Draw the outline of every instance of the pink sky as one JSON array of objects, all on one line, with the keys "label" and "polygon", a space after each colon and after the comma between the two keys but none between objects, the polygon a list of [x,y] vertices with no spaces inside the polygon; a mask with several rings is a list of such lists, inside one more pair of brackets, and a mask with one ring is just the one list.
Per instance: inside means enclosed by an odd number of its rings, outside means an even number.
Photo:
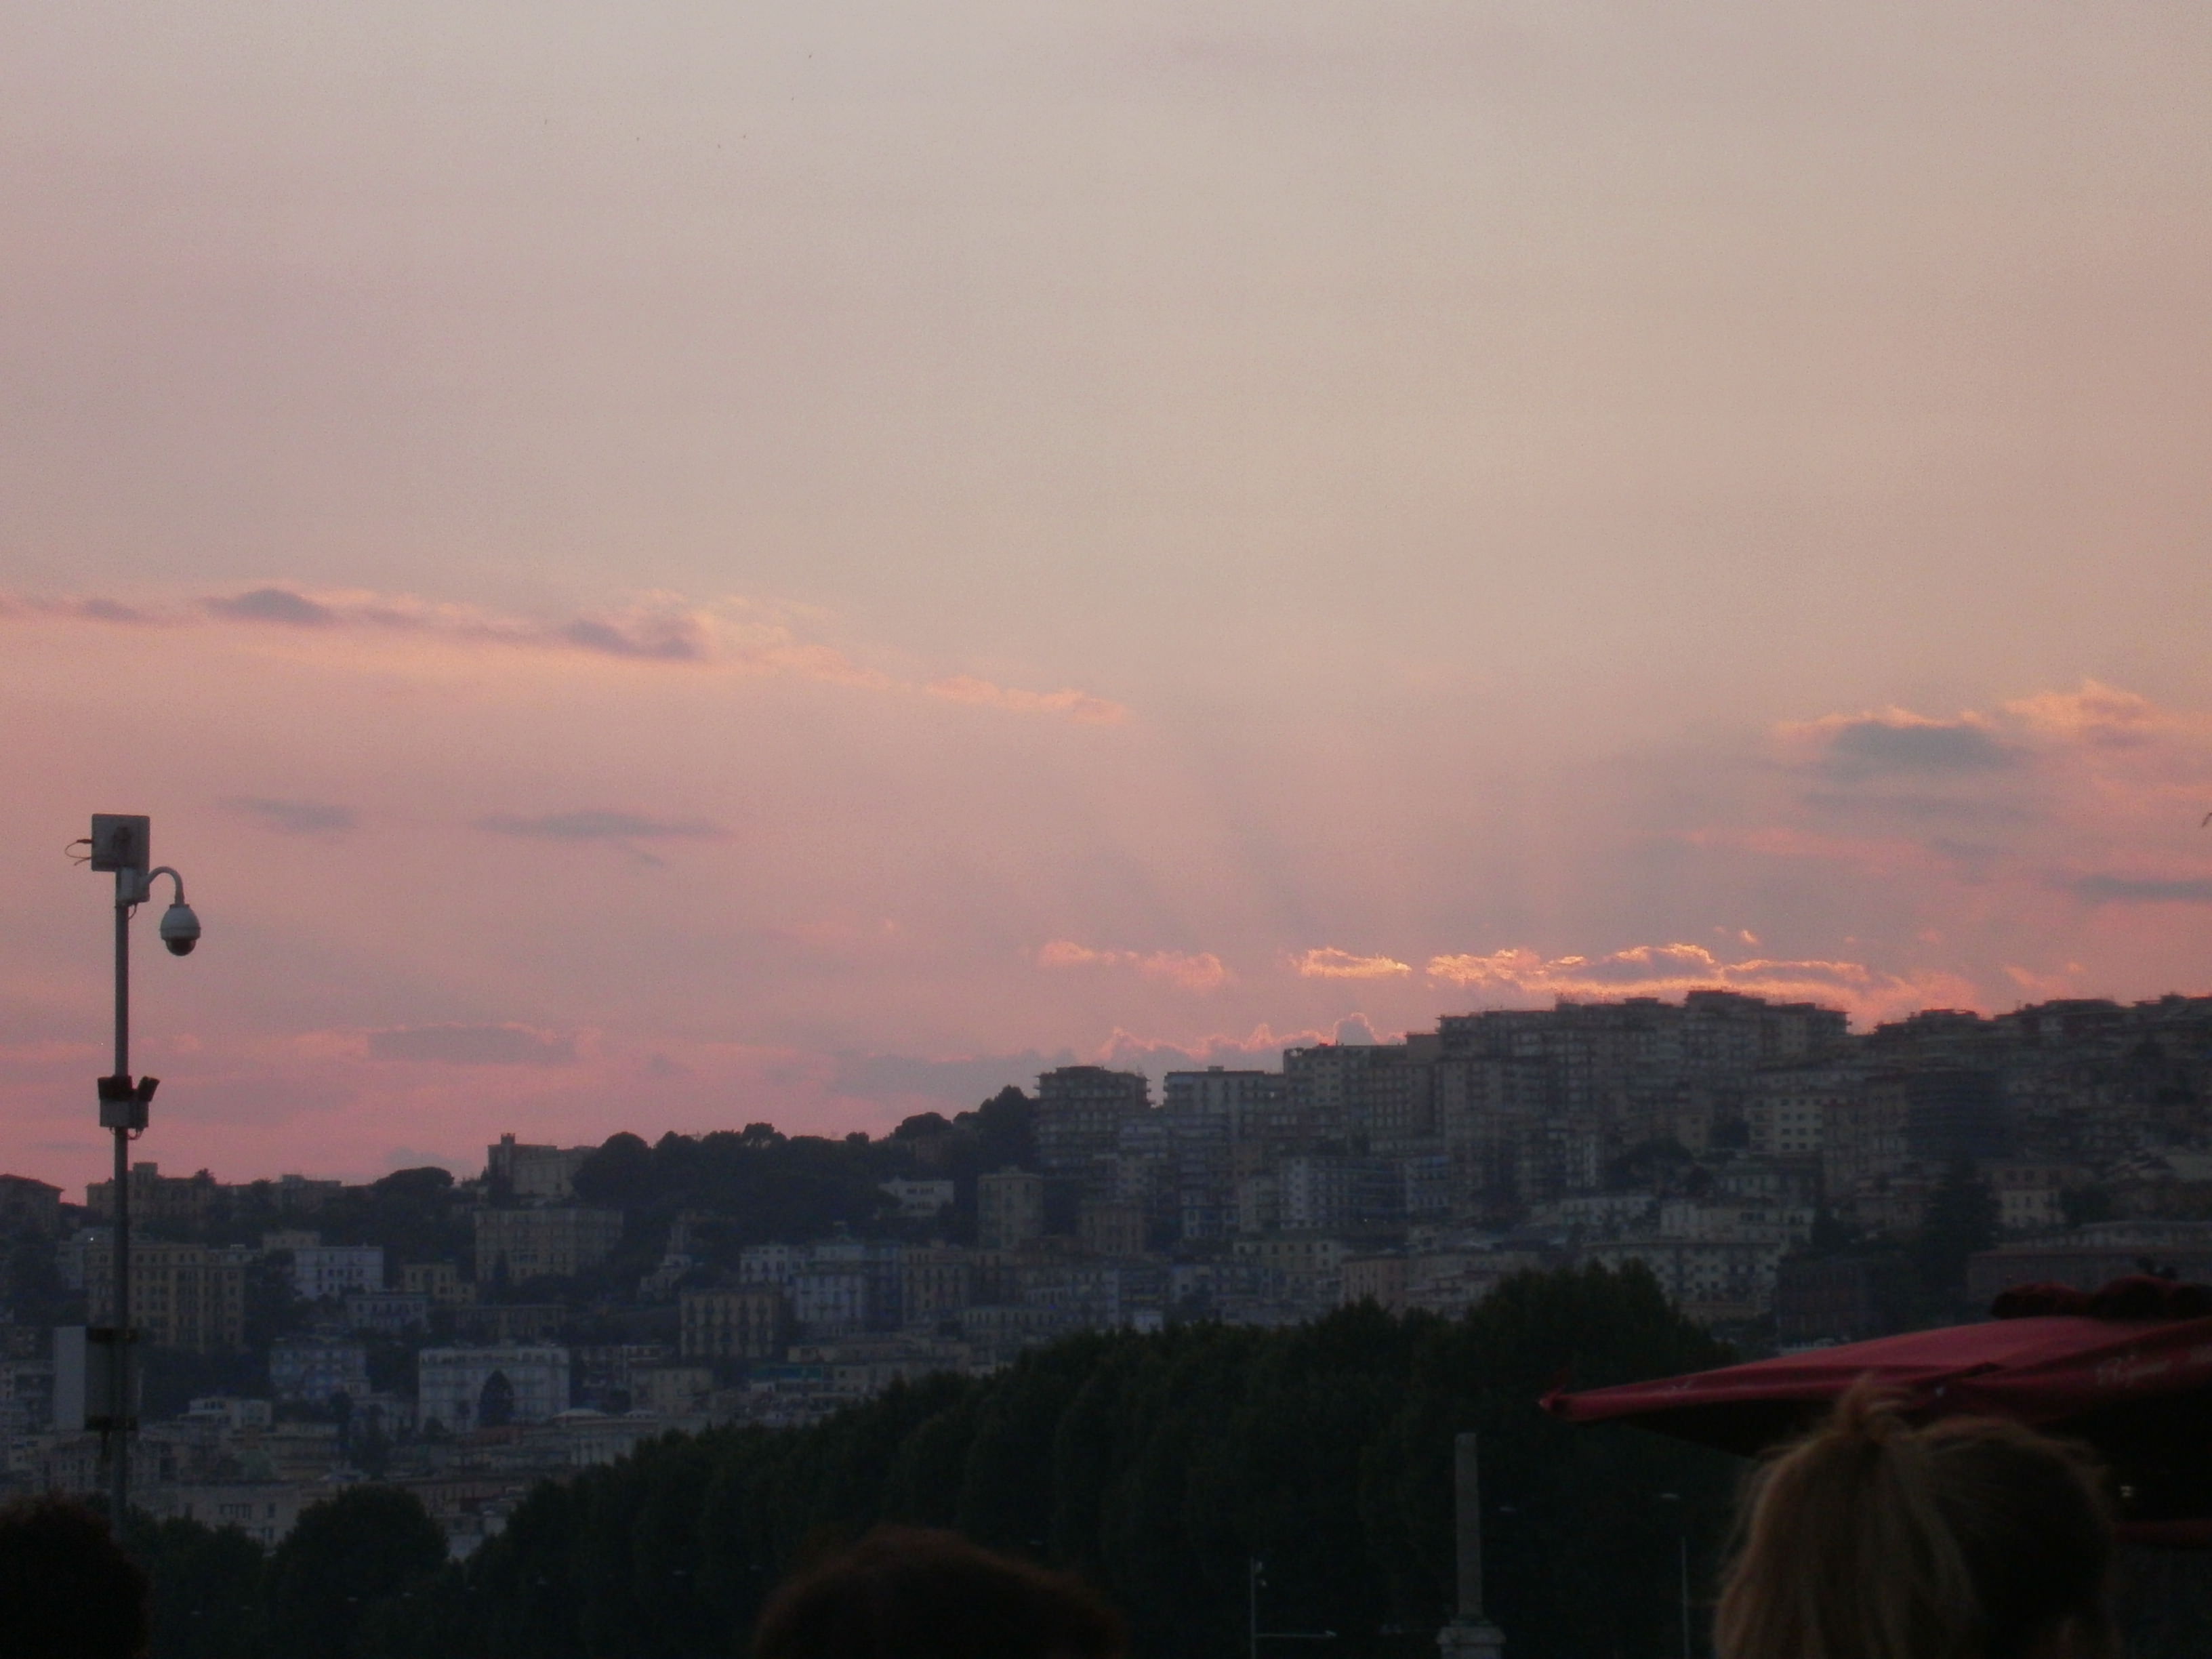
[{"label": "pink sky", "polygon": [[231,1177],[473,1161],[500,1130],[559,1141],[744,1123],[872,1131],[1074,1057],[1146,1066],[1259,1059],[1351,1021],[1387,1036],[1462,1008],[1729,985],[1886,1016],[1916,1006],[2212,990],[2212,152],[2202,142],[2212,15],[2197,5],[1242,4],[388,5],[303,11],[214,0],[169,15],[96,1],[0,16],[0,1167],[78,1184],[102,1164],[89,1081],[104,1066],[104,884],[63,856],[92,811],[149,811],[208,927],[189,962],[142,956],[139,1064],[166,1079],[143,1157]]}]

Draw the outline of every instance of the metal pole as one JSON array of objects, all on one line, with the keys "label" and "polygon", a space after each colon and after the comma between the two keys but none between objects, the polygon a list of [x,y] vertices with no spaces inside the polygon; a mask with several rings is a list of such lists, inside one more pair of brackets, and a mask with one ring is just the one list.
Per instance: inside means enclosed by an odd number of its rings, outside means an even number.
[{"label": "metal pole", "polygon": [[1248,1557],[1248,1645],[1249,1659],[1257,1659],[1258,1651],[1257,1613],[1257,1591],[1260,1569],[1258,1559]]},{"label": "metal pole", "polygon": [[[117,1536],[121,1537],[127,1512],[131,1341],[130,1251],[129,1130],[120,1124],[114,1127],[113,1230],[114,1263],[111,1356],[111,1520]],[[118,873],[115,912],[115,1018],[113,1076],[129,1079],[129,933],[134,872],[120,870]]]},{"label": "metal pole", "polygon": [[1681,1659],[1691,1659],[1691,1625],[1690,1586],[1687,1553],[1686,1517],[1685,1514],[1684,1528],[1679,1538],[1681,1640]]}]

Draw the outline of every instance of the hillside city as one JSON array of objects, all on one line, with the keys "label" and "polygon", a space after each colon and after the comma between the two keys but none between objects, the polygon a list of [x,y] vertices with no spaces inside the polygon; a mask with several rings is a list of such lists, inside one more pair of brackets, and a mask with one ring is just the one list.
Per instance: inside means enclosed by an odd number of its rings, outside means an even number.
[{"label": "hillside city", "polygon": [[[1085,1330],[1295,1325],[1353,1304],[1457,1318],[1518,1273],[1591,1265],[1647,1273],[1680,1311],[1745,1353],[1831,1343],[1972,1316],[2006,1285],[2045,1280],[2091,1288],[2132,1271],[2212,1276],[2212,997],[2046,1002],[1994,1017],[1936,1009],[1854,1034],[1840,1011],[1702,990],[1684,997],[1452,1015],[1398,1042],[1291,1048],[1279,1071],[1205,1068],[1164,1074],[1064,1066],[952,1118],[925,1112],[883,1136],[786,1137],[770,1126],[562,1148],[501,1136],[472,1178],[422,1167],[360,1186],[300,1175],[236,1184],[134,1165],[131,1323],[147,1344],[133,1498],[151,1515],[233,1526],[272,1545],[308,1505],[364,1480],[409,1489],[465,1557],[538,1482],[610,1463],[669,1430],[811,1424],[905,1379],[997,1371],[1024,1351]],[[1,1175],[0,1491],[98,1490],[99,1437],[84,1431],[83,1328],[112,1322],[112,1186],[94,1182],[76,1203],[48,1182]]]}]

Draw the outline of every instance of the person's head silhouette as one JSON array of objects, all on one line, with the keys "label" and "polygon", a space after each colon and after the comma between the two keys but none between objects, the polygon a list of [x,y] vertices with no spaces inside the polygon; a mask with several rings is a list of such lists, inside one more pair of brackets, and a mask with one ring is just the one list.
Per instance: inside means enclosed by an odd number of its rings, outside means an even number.
[{"label": "person's head silhouette", "polygon": [[115,1541],[105,1520],[80,1504],[49,1496],[17,1501],[0,1509],[0,1659],[143,1659],[149,1643],[148,1579]]},{"label": "person's head silhouette", "polygon": [[859,1544],[798,1573],[776,1592],[763,1613],[754,1637],[754,1659],[1120,1659],[1127,1644],[1122,1622],[1111,1607],[1079,1580],[976,1547],[950,1532],[886,1527],[870,1533]]}]

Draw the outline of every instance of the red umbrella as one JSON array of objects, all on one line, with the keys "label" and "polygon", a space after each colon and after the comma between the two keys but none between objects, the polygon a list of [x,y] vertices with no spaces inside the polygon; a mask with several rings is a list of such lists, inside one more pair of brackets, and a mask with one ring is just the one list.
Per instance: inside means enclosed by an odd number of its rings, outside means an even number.
[{"label": "red umbrella", "polygon": [[1893,1391],[1908,1413],[1924,1419],[1965,1413],[2008,1418],[2090,1443],[2112,1467],[2130,1536],[2212,1544],[2212,1290],[2140,1278],[2118,1281],[2094,1296],[2054,1285],[2006,1291],[1986,1323],[1929,1330],[1786,1355],[1713,1370],[1577,1393],[1553,1390],[1544,1406],[1572,1423],[1625,1421],[1740,1454],[1753,1455],[1810,1425],[1852,1382],[1869,1375]]}]

